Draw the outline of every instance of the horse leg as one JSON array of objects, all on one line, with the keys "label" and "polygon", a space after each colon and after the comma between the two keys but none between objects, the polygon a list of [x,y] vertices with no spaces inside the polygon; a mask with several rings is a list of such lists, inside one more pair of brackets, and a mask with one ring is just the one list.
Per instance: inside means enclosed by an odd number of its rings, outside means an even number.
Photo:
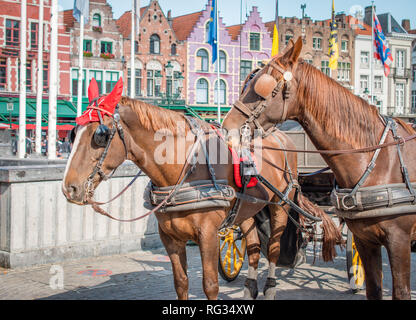
[{"label": "horse leg", "polygon": [[186,242],[179,242],[166,234],[159,226],[159,232],[161,240],[164,245],[169,257],[171,261],[174,279],[174,283],[177,294],[179,300],[188,300],[188,282],[187,269],[186,246]]},{"label": "horse leg", "polygon": [[[200,230],[198,237],[199,237],[198,242],[200,250],[203,272],[203,289],[206,296],[208,300],[217,300],[219,290],[218,273],[219,247],[219,242],[218,231],[217,226],[210,223],[201,223],[205,227]],[[206,216],[210,216],[209,212]]]},{"label": "horse leg", "polygon": [[251,218],[244,221],[240,226],[242,231],[245,236],[247,243],[247,251],[249,267],[248,268],[248,275],[245,284],[243,300],[255,300],[258,295],[257,276],[257,272],[260,255],[260,242],[255,224],[255,219]]},{"label": "horse leg", "polygon": [[379,244],[375,244],[367,242],[365,242],[354,235],[354,240],[359,254],[363,264],[365,274],[366,288],[366,295],[368,300],[382,300],[382,262],[381,247]]},{"label": "horse leg", "polygon": [[[269,240],[268,249],[268,257],[269,263],[268,276],[263,292],[266,300],[275,300],[277,288],[276,287],[276,276],[275,272],[278,259],[280,255],[280,243],[281,237],[286,227],[288,218],[286,213],[282,207],[274,205],[269,205],[270,214],[271,236]],[[274,198],[273,201],[277,202],[279,200]]]},{"label": "horse leg", "polygon": [[411,244],[410,235],[403,231],[395,228],[387,236],[388,241],[385,244],[388,254],[392,275],[393,287],[392,298],[395,300],[411,300],[410,287],[410,253]]}]

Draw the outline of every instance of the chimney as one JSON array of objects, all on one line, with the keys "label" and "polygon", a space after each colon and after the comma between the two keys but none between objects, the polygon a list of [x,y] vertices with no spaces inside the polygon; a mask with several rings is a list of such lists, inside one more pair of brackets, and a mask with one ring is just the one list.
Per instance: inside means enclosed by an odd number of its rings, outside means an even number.
[{"label": "chimney", "polygon": [[408,19],[403,19],[402,22],[402,26],[407,32],[411,29],[410,26],[410,20]]},{"label": "chimney", "polygon": [[[372,25],[372,7],[370,6],[368,6],[365,8],[364,23],[370,26]],[[374,5],[374,10],[376,13],[376,8]]]},{"label": "chimney", "polygon": [[167,17],[168,22],[171,27],[172,27],[172,23],[173,19],[172,20],[171,10],[168,10]]}]

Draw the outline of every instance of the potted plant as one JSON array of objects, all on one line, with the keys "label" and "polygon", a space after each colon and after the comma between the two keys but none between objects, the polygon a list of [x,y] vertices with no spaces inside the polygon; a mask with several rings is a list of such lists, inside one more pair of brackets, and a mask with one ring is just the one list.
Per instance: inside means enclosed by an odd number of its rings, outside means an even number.
[{"label": "potted plant", "polygon": [[101,26],[94,26],[93,25],[92,30],[96,32],[102,33],[103,30]]},{"label": "potted plant", "polygon": [[92,52],[88,51],[84,51],[83,53],[84,57],[92,57],[93,56]]},{"label": "potted plant", "polygon": [[113,59],[115,58],[114,54],[110,53],[101,53],[100,57],[104,59]]}]

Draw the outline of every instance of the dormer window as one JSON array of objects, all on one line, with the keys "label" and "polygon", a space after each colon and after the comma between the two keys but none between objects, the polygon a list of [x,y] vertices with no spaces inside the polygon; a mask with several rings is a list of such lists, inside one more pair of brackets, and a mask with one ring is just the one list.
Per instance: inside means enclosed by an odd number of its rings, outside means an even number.
[{"label": "dormer window", "polygon": [[101,27],[101,15],[97,13],[93,15],[93,19],[92,24],[93,27]]}]

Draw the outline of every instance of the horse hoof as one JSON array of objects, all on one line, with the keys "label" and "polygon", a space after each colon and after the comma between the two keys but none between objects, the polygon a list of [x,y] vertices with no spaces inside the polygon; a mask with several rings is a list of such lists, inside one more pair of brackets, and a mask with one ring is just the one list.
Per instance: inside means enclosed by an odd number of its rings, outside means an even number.
[{"label": "horse hoof", "polygon": [[276,283],[276,279],[272,278],[267,278],[267,279],[263,292],[266,301],[267,300],[275,300],[276,296],[276,290],[277,292]]},{"label": "horse hoof", "polygon": [[257,298],[258,294],[257,280],[247,278],[245,283],[244,294],[244,300],[254,300]]}]

